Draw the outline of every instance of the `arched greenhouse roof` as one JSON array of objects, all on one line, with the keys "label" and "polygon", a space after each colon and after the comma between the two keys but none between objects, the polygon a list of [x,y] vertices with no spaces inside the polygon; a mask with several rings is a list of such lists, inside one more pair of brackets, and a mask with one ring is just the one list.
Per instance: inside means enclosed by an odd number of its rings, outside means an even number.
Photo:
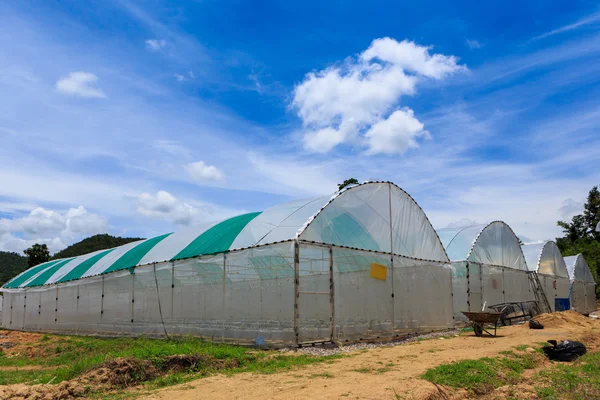
[{"label": "arched greenhouse roof", "polygon": [[563,258],[558,247],[554,241],[545,241],[547,242],[529,244],[522,246],[527,263],[528,269],[531,271],[535,271],[540,274],[566,278],[570,278]]},{"label": "arched greenhouse roof", "polygon": [[564,261],[569,274],[570,281],[576,281],[590,282],[594,283],[595,281],[588,264],[582,254],[579,254],[575,256],[564,257]]},{"label": "arched greenhouse roof", "polygon": [[31,268],[6,283],[3,288],[12,289],[64,282],[155,263],[172,261],[226,252],[294,240],[313,242],[394,254],[417,259],[444,262],[449,261],[441,242],[422,209],[406,192],[391,182],[367,182],[344,189],[333,195],[310,200],[299,200],[275,206],[263,212],[248,213],[217,222],[189,227],[180,231],[126,244],[119,247],[70,258],[50,261]]},{"label": "arched greenhouse roof", "polygon": [[486,225],[475,225],[462,228],[447,228],[436,230],[451,261],[469,261],[489,265],[502,266],[526,271],[527,267],[518,238],[507,224],[501,221],[495,221]]}]

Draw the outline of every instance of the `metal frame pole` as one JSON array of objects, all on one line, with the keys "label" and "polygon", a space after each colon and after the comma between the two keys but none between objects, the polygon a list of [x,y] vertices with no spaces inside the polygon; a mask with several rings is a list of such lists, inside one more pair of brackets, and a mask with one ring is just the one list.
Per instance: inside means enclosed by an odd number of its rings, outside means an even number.
[{"label": "metal frame pole", "polygon": [[394,262],[393,235],[392,205],[391,194],[391,185],[392,184],[388,183],[388,192],[389,214],[389,220],[390,242],[390,271],[391,293],[391,333],[393,337],[395,330],[395,303],[394,294],[395,290],[394,283]]},{"label": "metal frame pole", "polygon": [[223,294],[222,303],[222,342],[226,341],[225,340],[225,331],[226,309],[227,286],[227,258],[225,252],[223,255],[223,275],[222,279],[223,291],[222,289]]},{"label": "metal frame pole", "polygon": [[329,248],[329,258],[330,280],[330,318],[331,322],[330,335],[330,340],[333,341],[335,336],[335,304],[334,281],[333,257],[333,249],[331,245]]},{"label": "metal frame pole", "polygon": [[300,340],[299,335],[299,311],[298,307],[299,293],[299,244],[296,239],[294,242],[294,326],[295,340],[295,344],[298,345]]}]

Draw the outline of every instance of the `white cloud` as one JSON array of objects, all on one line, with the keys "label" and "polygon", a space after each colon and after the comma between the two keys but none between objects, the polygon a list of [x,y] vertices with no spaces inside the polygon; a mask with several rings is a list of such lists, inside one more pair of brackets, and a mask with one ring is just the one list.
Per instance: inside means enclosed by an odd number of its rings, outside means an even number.
[{"label": "white cloud", "polygon": [[81,72],[71,72],[65,77],[58,80],[56,84],[56,89],[61,93],[83,97],[92,98],[106,98],[106,96],[102,90],[96,86],[98,79],[95,74],[79,71]]},{"label": "white cloud", "polygon": [[[419,46],[413,42],[405,41],[399,42],[390,38],[374,39],[369,48],[355,58],[347,59],[343,64],[330,67],[320,71],[308,73],[303,82],[295,87],[291,106],[296,110],[304,125],[303,140],[306,149],[315,152],[327,152],[340,144],[348,142],[358,144],[367,145],[369,154],[381,152],[380,142],[376,138],[387,136],[387,141],[396,144],[394,152],[398,153],[401,148],[415,147],[417,138],[424,135],[422,127],[407,138],[407,132],[413,132],[420,123],[414,116],[411,109],[397,110],[397,104],[402,95],[415,95],[417,84],[425,79],[439,80],[467,68],[458,64],[458,57],[436,54],[430,55],[430,47]],[[361,136],[373,129],[367,140]],[[393,121],[377,127],[393,116]],[[391,127],[400,130],[390,132]]]},{"label": "white cloud", "polygon": [[193,80],[197,77],[196,76],[193,71],[189,71],[185,74],[174,73],[173,75],[178,82],[184,82],[189,80]]},{"label": "white cloud", "polygon": [[16,252],[22,255],[24,250],[30,247],[34,244],[46,244],[51,254],[54,253],[67,247],[60,237],[51,238],[24,239],[16,236],[10,233],[0,234],[0,251]]},{"label": "white cloud", "polygon": [[138,195],[137,200],[137,206],[136,210],[138,214],[147,217],[168,220],[180,225],[188,225],[196,221],[211,219],[213,212],[206,206],[200,207],[196,207],[179,200],[168,192],[160,190],[154,195],[145,192]]},{"label": "white cloud", "polygon": [[600,22],[600,12],[598,12],[583,18],[575,22],[561,27],[542,34],[530,39],[530,41],[534,41],[558,34],[578,29],[583,26],[584,26]]},{"label": "white cloud", "polygon": [[223,180],[225,176],[223,172],[215,166],[206,164],[204,161],[198,161],[186,165],[185,168],[189,175],[193,180],[201,182],[206,181],[219,181]]},{"label": "white cloud", "polygon": [[464,228],[475,225],[479,225],[482,224],[476,221],[475,221],[468,218],[462,218],[462,219],[448,223],[446,228]]},{"label": "white cloud", "polygon": [[575,200],[572,198],[566,198],[563,202],[558,210],[560,215],[563,220],[570,222],[573,217],[574,216],[583,212],[583,203]]},{"label": "white cloud", "polygon": [[468,38],[465,42],[466,45],[471,49],[478,49],[482,47],[481,43],[477,40],[470,40]]},{"label": "white cloud", "polygon": [[346,137],[345,133],[340,129],[336,129],[331,127],[327,127],[318,130],[305,132],[303,139],[304,147],[309,150],[316,153],[326,153],[330,151],[335,147],[345,141]]},{"label": "white cloud", "polygon": [[146,48],[151,51],[158,51],[165,47],[167,43],[166,42],[165,40],[161,39],[162,40],[154,39],[149,39],[145,41],[146,44]]},{"label": "white cloud", "polygon": [[25,216],[11,219],[4,218],[0,220],[0,250],[15,251],[20,252],[35,243],[47,243],[52,251],[58,251],[65,247],[64,243],[82,237],[107,231],[107,220],[101,216],[88,211],[82,206],[62,212],[38,207]]},{"label": "white cloud", "polygon": [[367,140],[368,146],[367,154],[401,154],[410,148],[415,148],[419,147],[417,140],[418,138],[429,137],[429,133],[423,130],[424,125],[414,117],[414,111],[408,108],[404,108],[393,112],[388,118],[374,124],[371,127],[364,135]]},{"label": "white cloud", "polygon": [[423,75],[432,78],[441,79],[466,67],[457,65],[459,59],[454,56],[447,56],[440,54],[436,54],[430,55],[431,46],[421,46],[406,40],[399,42],[393,39],[386,37],[387,38],[375,39],[367,50],[360,55],[360,59],[364,62],[370,62],[375,60],[379,60],[393,64],[392,65],[419,75]]}]

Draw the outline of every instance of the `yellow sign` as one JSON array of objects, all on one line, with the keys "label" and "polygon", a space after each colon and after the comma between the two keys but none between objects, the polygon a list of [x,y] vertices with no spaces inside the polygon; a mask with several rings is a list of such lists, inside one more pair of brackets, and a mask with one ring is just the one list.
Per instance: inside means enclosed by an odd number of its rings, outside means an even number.
[{"label": "yellow sign", "polygon": [[386,280],[387,278],[387,267],[384,265],[379,264],[374,262],[370,264],[370,277],[375,279],[382,280]]}]

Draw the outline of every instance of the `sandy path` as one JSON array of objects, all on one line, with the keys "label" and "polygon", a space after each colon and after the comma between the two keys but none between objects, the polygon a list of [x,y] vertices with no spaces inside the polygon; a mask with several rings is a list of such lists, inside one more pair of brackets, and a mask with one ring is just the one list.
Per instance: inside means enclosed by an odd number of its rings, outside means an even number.
[{"label": "sandy path", "polygon": [[[535,344],[551,339],[563,340],[568,339],[590,341],[592,335],[599,336],[600,323],[571,312],[541,316],[547,328],[543,330],[531,330],[524,326],[505,327],[499,330],[499,338],[477,338],[470,332],[448,339],[434,339],[391,347],[357,351],[350,357],[337,360],[329,364],[314,365],[288,372],[269,375],[246,373],[229,376],[217,375],[157,391],[145,399],[176,399],[180,400],[205,399],[395,399],[397,393],[404,398],[423,399],[438,391],[435,386],[418,378],[427,369],[450,361],[497,355],[520,344]],[[389,365],[384,371],[376,371]],[[356,371],[367,368],[368,372]]]}]

